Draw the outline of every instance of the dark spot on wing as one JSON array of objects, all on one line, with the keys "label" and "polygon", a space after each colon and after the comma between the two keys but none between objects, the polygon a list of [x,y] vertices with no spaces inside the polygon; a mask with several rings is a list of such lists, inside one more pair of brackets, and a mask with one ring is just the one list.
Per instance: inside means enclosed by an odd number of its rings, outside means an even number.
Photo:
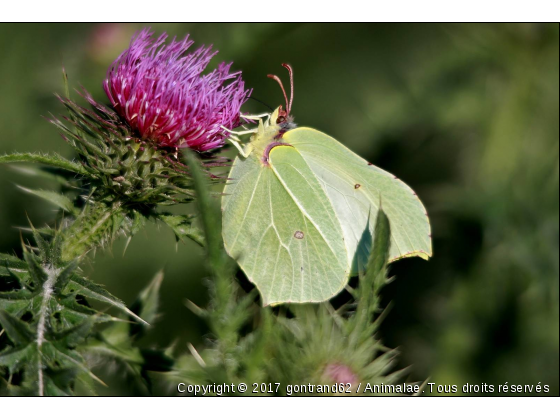
[{"label": "dark spot on wing", "polygon": [[304,238],[304,234],[303,232],[298,230],[294,233],[294,237],[297,239],[302,239]]},{"label": "dark spot on wing", "polygon": [[362,186],[359,184],[355,184],[354,187],[356,189],[358,189]]},{"label": "dark spot on wing", "polygon": [[373,166],[373,164],[369,162],[368,161],[368,166]]}]

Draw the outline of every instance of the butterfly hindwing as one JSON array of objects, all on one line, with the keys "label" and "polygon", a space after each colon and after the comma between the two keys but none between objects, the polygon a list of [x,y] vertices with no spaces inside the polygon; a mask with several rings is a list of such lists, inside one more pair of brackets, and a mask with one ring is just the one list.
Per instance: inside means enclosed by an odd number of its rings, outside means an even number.
[{"label": "butterfly hindwing", "polygon": [[394,176],[369,163],[326,134],[310,128],[297,128],[286,133],[283,139],[297,150],[322,186],[332,205],[343,230],[346,244],[349,250],[349,265],[354,276],[366,264],[370,249],[374,232],[374,226],[380,202],[391,223],[392,239],[390,253],[391,260],[412,256],[419,256],[426,259],[432,255],[429,219],[424,207],[412,189]]}]

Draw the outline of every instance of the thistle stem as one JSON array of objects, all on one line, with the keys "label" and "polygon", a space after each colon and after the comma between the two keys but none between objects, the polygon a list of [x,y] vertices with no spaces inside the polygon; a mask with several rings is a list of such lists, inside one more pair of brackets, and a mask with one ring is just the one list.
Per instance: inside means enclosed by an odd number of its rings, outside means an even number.
[{"label": "thistle stem", "polygon": [[115,237],[115,234],[122,229],[126,217],[124,213],[120,202],[115,202],[110,206],[100,202],[94,202],[89,205],[72,224],[65,229],[65,238],[62,249],[62,257],[66,262],[82,256],[91,250],[106,243]]},{"label": "thistle stem", "polygon": [[[43,290],[41,296],[41,304],[39,312],[39,320],[37,326],[37,337],[36,341],[39,354],[41,354],[42,347],[44,340],[46,321],[48,314],[48,305],[54,290],[54,286],[61,270],[59,270],[51,266],[45,269],[48,275],[47,279],[43,285]],[[38,362],[38,392],[39,396],[44,396],[44,386],[43,373],[42,358],[39,357]]]}]

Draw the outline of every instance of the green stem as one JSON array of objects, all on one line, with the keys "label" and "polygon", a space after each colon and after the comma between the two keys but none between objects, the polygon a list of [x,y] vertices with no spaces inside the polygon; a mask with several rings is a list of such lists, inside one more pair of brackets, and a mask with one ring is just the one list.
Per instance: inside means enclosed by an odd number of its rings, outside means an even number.
[{"label": "green stem", "polygon": [[[39,312],[39,320],[37,326],[37,337],[36,342],[39,354],[41,355],[42,350],[42,346],[45,340],[46,321],[48,316],[49,303],[51,299],[56,281],[60,272],[61,271],[51,266],[45,268],[48,275],[47,279],[43,285],[43,288],[41,296],[41,304]],[[43,362],[42,359],[39,357],[38,364],[38,396],[44,396]]]},{"label": "green stem", "polygon": [[126,217],[120,202],[116,202],[109,206],[100,202],[96,202],[90,204],[70,226],[65,229],[64,234],[64,240],[62,248],[62,258],[66,261],[70,261],[76,258],[84,255],[92,249],[105,244],[114,238],[122,227]]}]

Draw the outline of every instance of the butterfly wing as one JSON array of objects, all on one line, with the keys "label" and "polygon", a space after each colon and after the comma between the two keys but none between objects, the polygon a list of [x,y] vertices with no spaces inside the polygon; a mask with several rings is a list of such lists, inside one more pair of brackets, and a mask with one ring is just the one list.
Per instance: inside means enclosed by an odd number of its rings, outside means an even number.
[{"label": "butterfly wing", "polygon": [[392,237],[390,253],[391,260],[418,255],[427,260],[432,254],[430,226],[426,210],[412,189],[394,176],[372,165],[326,134],[309,128],[298,128],[285,133],[283,140],[292,145],[301,155],[322,186],[330,201],[342,226],[346,244],[349,250],[349,263],[352,275],[357,274],[359,269],[365,266],[370,251],[378,207],[382,206],[391,223],[391,233]]},{"label": "butterfly wing", "polygon": [[265,305],[286,302],[316,302],[326,300],[338,293],[348,281],[348,251],[344,243],[342,229],[329,199],[311,170],[299,153],[293,147],[279,146],[272,149],[269,159],[270,165],[265,167],[253,154],[246,159],[236,158],[229,176],[231,180],[225,188],[222,202],[223,218],[223,234],[226,250],[239,264],[251,282],[255,284],[261,293]]}]

